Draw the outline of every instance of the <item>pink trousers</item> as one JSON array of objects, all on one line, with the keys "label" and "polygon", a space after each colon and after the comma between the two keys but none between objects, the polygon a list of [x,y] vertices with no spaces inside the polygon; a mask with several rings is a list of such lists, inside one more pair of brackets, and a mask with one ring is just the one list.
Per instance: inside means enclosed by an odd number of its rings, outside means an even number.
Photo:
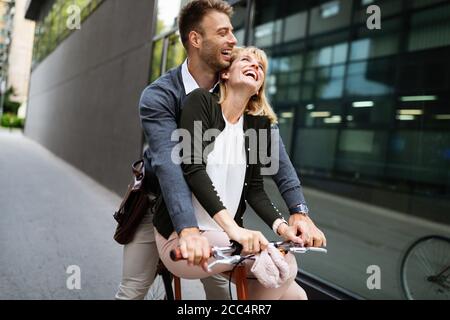
[{"label": "pink trousers", "polygon": [[[266,288],[256,280],[250,270],[254,260],[245,260],[248,277],[248,294],[250,300],[306,300],[307,296],[304,290],[294,281],[298,270],[297,263],[294,256],[290,253],[285,256],[286,261],[289,265],[292,276],[282,285],[278,288]],[[206,272],[199,266],[189,266],[185,260],[175,262],[170,259],[170,251],[177,248],[179,243],[178,235],[174,231],[167,240],[155,230],[156,243],[160,258],[169,271],[173,274],[181,278],[188,279],[201,279],[219,273],[232,270],[233,266],[225,265],[216,265],[210,273]],[[211,246],[228,246],[230,241],[226,233],[222,231],[202,231],[202,235],[206,236]],[[209,263],[213,262],[214,258],[210,258]]]}]

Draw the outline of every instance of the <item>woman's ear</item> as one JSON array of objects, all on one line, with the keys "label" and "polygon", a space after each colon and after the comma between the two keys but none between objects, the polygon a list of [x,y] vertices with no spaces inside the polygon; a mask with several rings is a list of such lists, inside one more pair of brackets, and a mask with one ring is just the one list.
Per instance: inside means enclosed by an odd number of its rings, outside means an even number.
[{"label": "woman's ear", "polygon": [[229,78],[230,74],[228,69],[227,69],[223,71],[222,71],[220,75],[221,80],[229,80]]}]

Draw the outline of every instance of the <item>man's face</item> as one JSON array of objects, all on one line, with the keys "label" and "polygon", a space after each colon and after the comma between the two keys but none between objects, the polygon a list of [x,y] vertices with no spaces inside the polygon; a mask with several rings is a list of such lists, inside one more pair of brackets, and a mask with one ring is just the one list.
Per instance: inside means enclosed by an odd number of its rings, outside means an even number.
[{"label": "man's face", "polygon": [[202,31],[202,40],[201,45],[199,48],[199,52],[200,58],[214,70],[218,72],[230,66],[231,53],[237,41],[233,33],[233,28],[229,18],[226,14],[216,11],[211,11],[205,15],[201,23],[200,27]]}]

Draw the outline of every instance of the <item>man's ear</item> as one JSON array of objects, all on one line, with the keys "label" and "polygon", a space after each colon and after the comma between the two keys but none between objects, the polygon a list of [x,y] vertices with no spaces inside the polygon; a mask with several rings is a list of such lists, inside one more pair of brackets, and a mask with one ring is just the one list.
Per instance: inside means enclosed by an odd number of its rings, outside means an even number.
[{"label": "man's ear", "polygon": [[197,32],[193,30],[189,33],[188,38],[191,45],[196,48],[199,48],[201,44],[202,40],[201,35]]}]

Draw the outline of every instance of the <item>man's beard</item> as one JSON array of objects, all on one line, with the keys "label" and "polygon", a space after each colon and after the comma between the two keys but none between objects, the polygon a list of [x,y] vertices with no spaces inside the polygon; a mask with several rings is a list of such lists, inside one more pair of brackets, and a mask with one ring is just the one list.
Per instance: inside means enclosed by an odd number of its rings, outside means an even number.
[{"label": "man's beard", "polygon": [[213,45],[210,41],[205,41],[204,44],[204,49],[201,51],[200,56],[203,61],[211,68],[216,72],[222,71],[224,69],[229,67],[230,63],[231,62],[225,61],[223,61],[219,58],[220,54],[219,49]]}]

